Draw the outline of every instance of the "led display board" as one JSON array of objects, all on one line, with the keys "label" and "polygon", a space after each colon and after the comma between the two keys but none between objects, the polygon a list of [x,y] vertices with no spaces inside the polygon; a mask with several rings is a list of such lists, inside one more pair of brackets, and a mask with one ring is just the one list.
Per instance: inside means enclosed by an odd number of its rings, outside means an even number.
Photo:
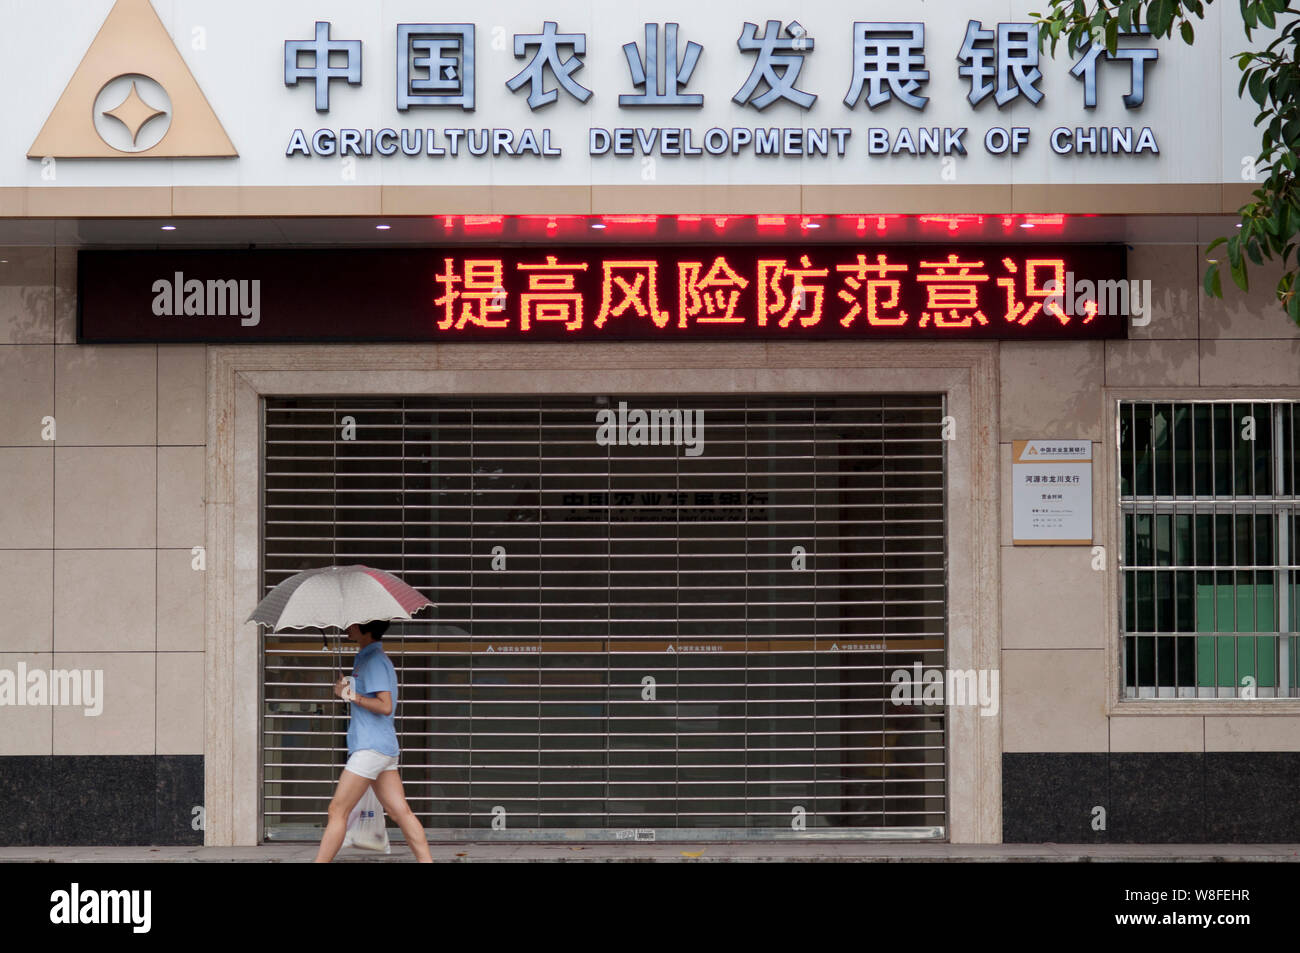
[{"label": "led display board", "polygon": [[81,343],[199,342],[233,343],[778,340],[1043,340],[1126,338],[1129,321],[1147,306],[1146,296],[1127,281],[1124,246],[923,244],[866,243],[845,245],[621,246],[446,247],[396,250],[81,251],[78,338]]}]

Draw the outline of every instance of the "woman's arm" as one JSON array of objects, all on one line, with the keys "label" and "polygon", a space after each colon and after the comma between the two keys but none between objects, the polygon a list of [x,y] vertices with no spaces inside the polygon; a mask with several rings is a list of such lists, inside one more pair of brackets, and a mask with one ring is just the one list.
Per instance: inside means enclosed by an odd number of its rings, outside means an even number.
[{"label": "woman's arm", "polygon": [[[374,713],[385,716],[391,714],[392,710],[391,692],[386,691],[376,692],[375,697],[370,697],[358,694],[352,699],[354,703]],[[346,682],[341,678],[335,683],[335,693],[337,697],[343,698]]]},{"label": "woman's arm", "polygon": [[355,703],[373,713],[386,716],[392,713],[391,693],[386,691],[380,691],[373,697],[358,695],[354,698]]}]

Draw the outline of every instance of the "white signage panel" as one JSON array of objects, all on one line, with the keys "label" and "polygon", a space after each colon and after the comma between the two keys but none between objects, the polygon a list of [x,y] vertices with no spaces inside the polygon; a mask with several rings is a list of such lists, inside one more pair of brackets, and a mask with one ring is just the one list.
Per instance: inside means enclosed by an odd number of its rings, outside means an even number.
[{"label": "white signage panel", "polygon": [[1236,102],[1237,71],[1226,51],[1246,46],[1235,9],[1210,8],[1194,45],[1136,35],[1122,37],[1119,52],[1039,53],[1028,15],[1033,0],[979,1],[952,8],[913,0],[868,8],[843,0],[758,9],[747,0],[711,3],[572,0],[431,8],[419,0],[361,4],[329,0],[224,0],[28,0],[8,5],[0,50],[11,94],[0,100],[0,118],[17,146],[0,156],[0,186],[659,185],[1216,183],[1242,181],[1242,159],[1257,140],[1251,106]]},{"label": "white signage panel", "polygon": [[1029,440],[1013,442],[1013,544],[1018,545],[1091,545],[1093,541],[1092,472],[1092,442],[1084,440]]}]

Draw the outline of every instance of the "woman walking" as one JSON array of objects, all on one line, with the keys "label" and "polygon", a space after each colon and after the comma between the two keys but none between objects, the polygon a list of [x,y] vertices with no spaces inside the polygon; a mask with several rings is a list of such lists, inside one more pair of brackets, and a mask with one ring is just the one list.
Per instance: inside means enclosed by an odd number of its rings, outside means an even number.
[{"label": "woman walking", "polygon": [[351,703],[351,715],[347,737],[349,757],[328,810],[328,821],[315,862],[328,864],[337,853],[345,836],[348,815],[371,785],[387,816],[397,824],[418,861],[430,864],[432,860],[424,830],[407,803],[398,771],[399,750],[394,719],[398,698],[396,671],[382,648],[382,639],[389,626],[389,622],[373,621],[349,626],[348,637],[360,645],[353,669],[355,686],[350,688],[343,677],[334,686],[335,695]]}]

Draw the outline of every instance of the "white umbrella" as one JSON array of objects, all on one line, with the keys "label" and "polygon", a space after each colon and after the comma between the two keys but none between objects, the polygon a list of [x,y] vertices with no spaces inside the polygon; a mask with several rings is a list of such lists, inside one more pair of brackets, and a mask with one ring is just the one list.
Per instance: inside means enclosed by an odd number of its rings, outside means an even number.
[{"label": "white umbrella", "polygon": [[333,627],[345,630],[351,625],[373,621],[410,621],[414,613],[433,605],[427,598],[392,574],[362,565],[328,567],[304,571],[281,582],[259,603],[246,621],[268,626],[275,632],[290,629],[323,629]]},{"label": "white umbrella", "polygon": [[[426,597],[390,573],[361,565],[327,567],[303,571],[281,582],[261,600],[246,621],[270,627],[273,632],[294,629],[321,629],[323,638],[329,628],[345,630],[352,625],[375,621],[410,621],[414,613],[434,606]],[[337,644],[334,650],[334,665],[336,672],[342,667]],[[324,649],[329,650],[328,638]]]}]

